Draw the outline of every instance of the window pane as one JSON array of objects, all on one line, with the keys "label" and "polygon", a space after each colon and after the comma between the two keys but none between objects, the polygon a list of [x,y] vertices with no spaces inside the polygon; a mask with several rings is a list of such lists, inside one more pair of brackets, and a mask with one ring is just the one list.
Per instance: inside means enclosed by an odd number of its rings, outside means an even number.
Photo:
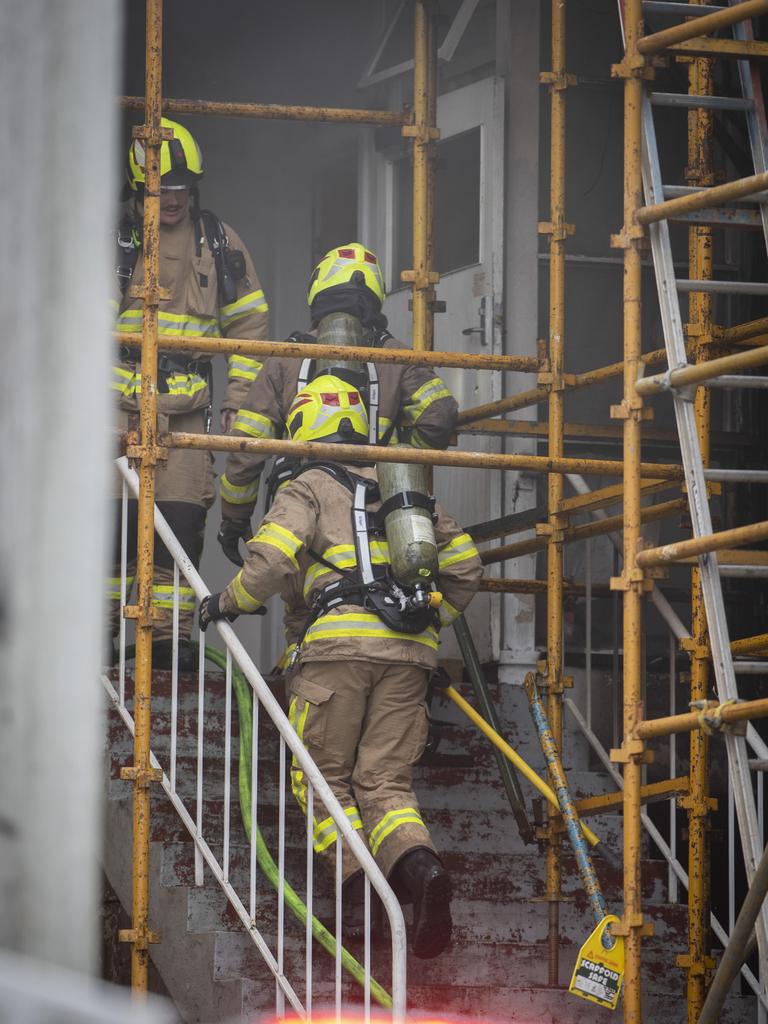
[{"label": "window pane", "polygon": [[[479,262],[480,218],[480,126],[439,142],[437,153],[435,191],[434,237],[435,249],[434,257],[435,269],[442,274]],[[412,268],[412,163],[410,157],[404,157],[395,163],[395,206],[394,279],[390,283],[390,291],[400,287],[400,271]]]}]

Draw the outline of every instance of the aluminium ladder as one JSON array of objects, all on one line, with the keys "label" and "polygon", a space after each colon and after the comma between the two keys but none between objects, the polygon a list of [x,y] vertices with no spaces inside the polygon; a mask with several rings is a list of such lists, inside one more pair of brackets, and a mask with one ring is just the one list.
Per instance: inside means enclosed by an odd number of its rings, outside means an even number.
[{"label": "aluminium ladder", "polygon": [[[755,174],[768,170],[768,150],[765,112],[756,61],[738,59],[742,97],[691,96],[687,94],[652,93],[648,82],[644,86],[642,113],[643,137],[642,169],[645,205],[656,205],[671,197],[700,189],[663,185],[653,115],[655,105],[744,111],[746,117]],[[669,371],[688,365],[678,293],[693,290],[739,294],[768,294],[768,285],[736,282],[684,282],[675,278],[668,219],[648,224]],[[694,537],[713,533],[706,481],[710,475],[705,471],[696,425],[693,400],[695,388],[671,388],[679,437]],[[717,694],[721,702],[738,698],[738,694],[717,556],[714,551],[698,558]],[[728,733],[724,734],[748,883],[751,882],[763,851],[762,833],[759,827],[745,738]],[[768,198],[763,192],[758,199],[759,212],[731,206],[678,216],[674,219],[738,226],[762,224],[768,249]],[[643,3],[644,13],[677,14],[681,18],[712,13],[718,6],[647,1]],[[755,925],[764,977],[768,963],[768,905],[764,905]],[[733,25],[734,38],[742,40],[752,39],[751,21],[743,21]],[[623,40],[623,3],[618,1]]]}]

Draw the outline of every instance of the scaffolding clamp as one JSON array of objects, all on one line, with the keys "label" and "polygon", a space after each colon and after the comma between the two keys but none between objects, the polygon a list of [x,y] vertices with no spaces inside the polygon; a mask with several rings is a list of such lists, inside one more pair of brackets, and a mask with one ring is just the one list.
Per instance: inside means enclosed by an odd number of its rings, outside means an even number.
[{"label": "scaffolding clamp", "polygon": [[610,247],[617,249],[629,249],[637,246],[644,242],[646,236],[642,225],[635,223],[636,224],[625,225],[620,232],[610,236]]},{"label": "scaffolding clamp", "polygon": [[619,63],[611,65],[611,78],[625,79],[640,78],[651,82],[655,77],[655,67],[653,63],[649,63],[642,55],[637,54],[631,57],[626,54],[623,60]]},{"label": "scaffolding clamp", "polygon": [[641,396],[636,395],[629,399],[623,399],[621,403],[610,406],[610,419],[624,420],[632,418],[637,418],[648,421],[653,420],[653,409],[645,405]]},{"label": "scaffolding clamp", "polygon": [[625,915],[621,918],[620,922],[610,925],[610,934],[615,937],[628,937],[631,932],[636,932],[642,937],[652,937],[654,934],[654,923],[646,919],[642,913],[633,913],[635,914]]},{"label": "scaffolding clamp", "polygon": [[163,777],[163,772],[161,768],[141,768],[134,766],[125,766],[120,769],[120,779],[127,781],[135,781],[138,785],[148,787],[151,782],[161,782]]},{"label": "scaffolding clamp", "polygon": [[435,127],[431,127],[414,124],[404,124],[401,129],[402,136],[406,138],[412,138],[418,142],[425,143],[431,141],[438,141],[440,138],[440,130]]},{"label": "scaffolding clamp", "polygon": [[743,702],[742,698],[731,698],[719,704],[715,701],[701,700],[692,701],[689,705],[694,711],[698,711],[698,719],[701,730],[707,735],[712,735],[721,733],[728,733],[732,735],[745,736],[747,729],[747,720],[730,723],[724,721],[722,715],[723,709],[728,706]]},{"label": "scaffolding clamp", "polygon": [[629,738],[624,741],[621,747],[610,749],[610,758],[611,762],[623,764],[633,763],[648,764],[654,763],[654,755],[653,751],[646,749],[645,742],[641,739]]},{"label": "scaffolding clamp", "polygon": [[160,933],[151,930],[145,926],[144,927],[127,929],[120,929],[118,933],[118,939],[120,942],[133,943],[138,950],[144,950],[148,949],[149,944],[157,944],[161,942]]},{"label": "scaffolding clamp", "polygon": [[687,970],[690,976],[705,976],[716,968],[716,961],[711,957],[705,955],[701,960],[693,959],[689,954],[678,954],[676,957],[676,966]]},{"label": "scaffolding clamp", "polygon": [[128,291],[129,298],[144,299],[148,305],[157,305],[161,301],[167,300],[171,298],[171,294],[169,289],[158,285],[154,288],[147,288],[143,283],[129,286]]},{"label": "scaffolding clamp", "polygon": [[560,242],[576,234],[576,228],[575,224],[568,223],[561,218],[555,222],[547,221],[538,222],[537,227],[538,234],[545,235],[551,235],[553,241]]},{"label": "scaffolding clamp", "polygon": [[539,74],[539,83],[549,85],[552,91],[561,91],[578,85],[578,81],[577,76],[568,73],[564,71],[557,72],[553,71],[544,71]]}]

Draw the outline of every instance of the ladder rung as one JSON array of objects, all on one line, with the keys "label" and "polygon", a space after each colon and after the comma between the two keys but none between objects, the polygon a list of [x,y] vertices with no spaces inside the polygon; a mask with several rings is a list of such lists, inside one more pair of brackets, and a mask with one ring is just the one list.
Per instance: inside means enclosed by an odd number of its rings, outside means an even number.
[{"label": "ladder rung", "polygon": [[713,96],[655,92],[651,94],[651,102],[655,106],[721,110],[750,111],[755,107],[752,100],[736,97]]},{"label": "ladder rung", "polygon": [[[668,185],[663,185],[663,192],[664,198],[668,199],[706,191],[706,188],[699,188],[692,186]],[[759,204],[764,202],[768,202],[768,192],[762,191],[733,200],[733,205],[744,204]]]},{"label": "ladder rung", "polygon": [[726,374],[721,376],[714,378],[708,382],[708,386],[729,389],[741,388],[746,389],[763,389],[768,388],[768,377],[747,375]]},{"label": "ladder rung", "polygon": [[736,674],[763,675],[768,675],[768,660],[762,661],[745,661],[733,660],[734,670]]},{"label": "ladder rung", "polygon": [[717,281],[703,280],[678,279],[675,283],[678,291],[685,292],[703,292],[713,294],[731,294],[768,295],[768,282]]},{"label": "ladder rung", "polygon": [[692,4],[677,2],[666,2],[666,0],[643,0],[642,5],[643,13],[648,14],[669,15],[679,17],[701,16],[726,9],[725,7],[705,4]]},{"label": "ladder rung", "polygon": [[764,484],[768,483],[768,471],[763,470],[717,469],[705,469],[704,474],[706,479],[712,481],[726,483],[751,483]]},{"label": "ladder rung", "polygon": [[762,228],[762,218],[757,211],[744,208],[719,207],[696,211],[685,214],[678,214],[667,219],[675,221],[703,224],[721,225],[739,228]]},{"label": "ladder rung", "polygon": [[722,577],[729,578],[742,578],[747,579],[764,578],[768,577],[768,565],[750,565],[722,564],[718,563],[719,572]]}]

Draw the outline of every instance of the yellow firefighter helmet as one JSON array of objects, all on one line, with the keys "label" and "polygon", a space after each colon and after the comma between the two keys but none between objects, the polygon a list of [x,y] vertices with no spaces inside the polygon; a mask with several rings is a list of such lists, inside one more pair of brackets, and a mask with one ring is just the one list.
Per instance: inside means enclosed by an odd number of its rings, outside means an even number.
[{"label": "yellow firefighter helmet", "polygon": [[360,393],[355,387],[336,376],[325,374],[318,377],[298,392],[290,407],[286,421],[288,431],[292,439],[298,441],[316,441],[359,444],[368,444],[368,416]]},{"label": "yellow firefighter helmet", "polygon": [[[161,181],[163,187],[187,187],[196,183],[203,175],[202,153],[192,134],[182,125],[167,118],[161,118],[162,127],[172,130],[174,137],[170,140],[164,140],[161,145]],[[135,192],[144,187],[145,179],[145,151],[143,141],[134,139],[129,150],[128,157],[127,179],[130,189]]]}]

